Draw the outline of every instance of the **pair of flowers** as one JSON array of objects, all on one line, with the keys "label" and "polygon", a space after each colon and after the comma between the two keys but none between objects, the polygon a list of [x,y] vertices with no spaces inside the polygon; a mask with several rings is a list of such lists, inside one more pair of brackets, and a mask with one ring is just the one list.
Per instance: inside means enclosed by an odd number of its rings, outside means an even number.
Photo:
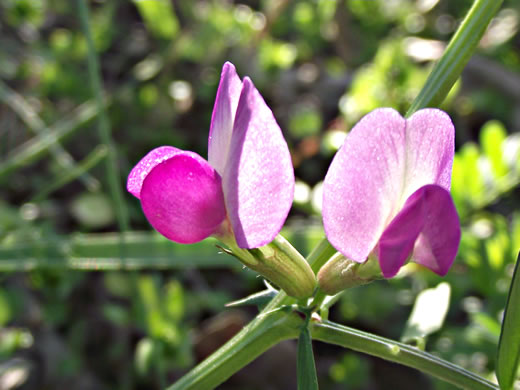
[{"label": "pair of flowers", "polygon": [[[441,275],[446,273],[454,260],[460,239],[459,220],[449,192],[454,151],[454,128],[449,117],[444,112],[434,109],[421,110],[407,120],[391,109],[378,109],[365,116],[351,131],[333,160],[324,181],[323,220],[326,235],[331,244],[348,259],[363,264],[371,254],[378,259],[382,274],[387,278],[394,276],[409,258]],[[294,176],[290,153],[281,131],[271,111],[248,76],[241,82],[232,63],[224,63],[211,121],[207,161],[195,153],[168,146],[160,147],[149,152],[131,171],[127,185],[128,191],[140,200],[144,214],[153,227],[168,239],[181,243],[195,243],[211,235],[244,249],[258,248],[270,243],[279,233],[291,208],[294,189]]]}]

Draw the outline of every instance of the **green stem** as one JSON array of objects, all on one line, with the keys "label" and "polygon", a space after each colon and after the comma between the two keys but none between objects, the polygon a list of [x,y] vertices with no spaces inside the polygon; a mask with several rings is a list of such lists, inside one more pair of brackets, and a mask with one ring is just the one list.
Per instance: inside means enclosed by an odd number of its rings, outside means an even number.
[{"label": "green stem", "polygon": [[475,374],[447,361],[408,345],[331,322],[325,321],[320,323],[312,323],[311,332],[314,339],[348,348],[413,368],[452,384],[463,389],[482,390],[499,389],[496,385]]},{"label": "green stem", "polygon": [[323,303],[327,296],[327,294],[322,290],[318,287],[311,303],[309,306],[310,307],[315,311],[320,309]]},{"label": "green stem", "polygon": [[292,301],[283,291],[277,295],[269,305],[250,323],[222,347],[166,390],[198,390],[213,389],[264,352],[281,341],[298,337],[303,321],[298,315],[273,310]]},{"label": "green stem", "polygon": [[[199,390],[215,388],[233,374],[280,341],[297,337],[300,333],[303,322],[302,318],[293,313],[289,314],[278,309],[283,306],[290,305],[296,301],[288,296],[282,291],[267,305],[257,317],[216,352],[202,362],[169,388],[167,390]],[[306,259],[315,273],[335,251],[324,238]]]},{"label": "green stem", "polygon": [[320,242],[311,252],[307,258],[307,261],[311,266],[312,269],[316,274],[321,268],[337,251],[328,241],[327,238],[323,238]]},{"label": "green stem", "polygon": [[406,114],[407,118],[418,110],[427,107],[438,107],[445,98],[461,73],[475,49],[492,18],[499,10],[503,0],[475,0],[471,8],[455,33],[445,51],[441,59],[437,62],[429,76],[424,86]]},{"label": "green stem", "polygon": [[[281,291],[254,320],[216,352],[205,360],[174,384],[167,390],[186,390],[213,389],[247,364],[280,341],[298,337],[304,324],[304,319],[293,313],[279,309],[292,304],[296,301]],[[414,368],[462,388],[478,390],[499,389],[496,385],[458,366],[425,352],[401,343],[327,321],[319,322],[310,321],[311,333],[314,339],[338,345]],[[323,264],[331,255],[330,245],[324,239],[307,258],[313,269],[318,264]]]},{"label": "green stem", "polygon": [[90,83],[99,112],[98,121],[99,137],[101,141],[107,148],[106,168],[108,181],[109,189],[119,225],[120,231],[127,231],[129,225],[128,221],[129,219],[122,192],[117,163],[116,149],[111,136],[111,129],[105,107],[100,68],[89,24],[89,11],[86,0],[77,0],[79,19],[87,44],[87,51],[88,71]]}]

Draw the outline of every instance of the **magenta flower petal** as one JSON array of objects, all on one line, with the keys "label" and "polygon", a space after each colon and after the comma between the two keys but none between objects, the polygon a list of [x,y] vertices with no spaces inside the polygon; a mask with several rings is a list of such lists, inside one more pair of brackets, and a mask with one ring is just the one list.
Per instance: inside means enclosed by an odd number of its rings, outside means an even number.
[{"label": "magenta flower petal", "polygon": [[243,87],[238,106],[231,141],[229,158],[223,176],[223,188],[227,211],[239,248],[253,248],[262,246],[272,241],[281,229],[291,207],[294,193],[294,176],[290,153],[281,131],[271,111],[250,79],[246,77],[243,82]]},{"label": "magenta flower petal", "polygon": [[412,260],[428,268],[439,275],[444,276],[450,268],[456,256],[460,242],[461,236],[460,221],[453,201],[449,192],[444,189],[434,185],[428,185],[424,187],[425,211],[425,224],[415,244]]},{"label": "magenta flower petal", "polygon": [[406,199],[419,188],[427,184],[436,184],[450,191],[450,186],[454,152],[454,127],[448,115],[439,109],[424,109],[417,112],[407,120],[406,139],[406,187],[404,191],[402,201]]},{"label": "magenta flower petal", "polygon": [[424,226],[425,220],[425,201],[424,203],[425,192],[423,187],[410,196],[406,202],[403,208],[393,219],[384,231],[379,241],[378,248],[378,256],[380,267],[384,277],[389,278],[395,276],[412,252],[416,240]]},{"label": "magenta flower petal", "polygon": [[223,175],[228,156],[235,115],[242,87],[242,83],[236,72],[234,65],[226,61],[223,67],[220,81],[213,110],[208,141],[208,161],[217,171],[221,175]]},{"label": "magenta flower petal", "polygon": [[131,171],[127,180],[127,190],[136,197],[140,199],[141,188],[146,177],[151,170],[157,165],[182,151],[174,147],[168,146],[163,146],[152,150],[144,157],[136,165]]},{"label": "magenta flower petal", "polygon": [[169,239],[181,243],[195,243],[213,234],[224,220],[226,215],[220,176],[203,158],[192,152],[182,151],[157,165],[149,172],[145,179],[140,193],[143,212],[152,226],[160,233]]},{"label": "magenta flower petal", "polygon": [[405,121],[398,112],[392,109],[378,109],[365,116],[349,133],[344,144],[333,159],[324,181],[323,214],[323,221],[326,234],[331,244],[348,258],[358,262],[364,262],[369,254],[373,250],[390,219],[398,212],[401,206],[400,200],[403,189],[406,148]]},{"label": "magenta flower petal", "polygon": [[378,248],[378,258],[383,275],[387,278],[394,277],[413,251],[413,260],[429,268],[440,275],[444,275],[451,266],[456,254],[460,240],[460,234],[459,219],[449,192],[441,186],[435,185],[427,185],[420,188],[408,198],[403,208],[386,228],[379,241]]}]

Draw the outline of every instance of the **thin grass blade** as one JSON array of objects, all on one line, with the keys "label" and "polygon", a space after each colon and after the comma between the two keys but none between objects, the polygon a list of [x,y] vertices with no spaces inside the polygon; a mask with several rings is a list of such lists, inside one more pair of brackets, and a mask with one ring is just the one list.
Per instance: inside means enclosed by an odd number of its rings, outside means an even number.
[{"label": "thin grass blade", "polygon": [[519,253],[514,272],[505,309],[498,349],[496,373],[501,390],[509,390],[513,388],[520,361],[520,264],[520,253]]},{"label": "thin grass blade", "polygon": [[[23,97],[0,80],[0,101],[4,103],[14,111],[33,133],[38,134],[43,134],[47,131],[47,127],[43,120],[39,117],[37,113]],[[49,145],[49,150],[58,164],[65,170],[76,168],[75,162],[72,156],[57,142]],[[89,190],[95,190],[99,188],[100,184],[98,180],[85,171],[79,178]]]},{"label": "thin grass blade", "polygon": [[0,179],[2,179],[12,172],[36,161],[47,153],[54,146],[60,143],[63,139],[71,134],[99,114],[98,108],[91,102],[86,102],[76,108],[70,116],[43,131],[30,140],[24,143],[11,152],[3,163],[0,164]]}]

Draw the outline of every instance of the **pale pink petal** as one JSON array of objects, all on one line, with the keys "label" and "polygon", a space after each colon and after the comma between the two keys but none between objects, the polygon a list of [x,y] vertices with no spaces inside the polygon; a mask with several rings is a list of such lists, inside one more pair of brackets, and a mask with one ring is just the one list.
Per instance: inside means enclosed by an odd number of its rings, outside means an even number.
[{"label": "pale pink petal", "polygon": [[412,260],[429,268],[440,275],[446,274],[454,260],[460,240],[460,228],[458,216],[449,192],[439,185],[427,185],[420,188],[408,198],[403,208],[396,216],[385,230],[378,244],[377,252],[382,273],[387,278],[393,277],[405,263],[412,254]]},{"label": "pale pink petal", "polygon": [[149,172],[144,181],[141,191],[141,202],[144,213],[151,225],[160,233],[169,239],[181,243],[195,243],[213,234],[223,221],[226,215],[220,176],[203,158],[192,152],[182,151],[157,165]]},{"label": "pale pink petal", "polygon": [[235,115],[242,87],[242,83],[236,72],[234,65],[226,61],[223,67],[213,110],[208,141],[208,161],[217,171],[222,176],[228,158],[229,148]]},{"label": "pale pink petal", "polygon": [[435,109],[424,109],[417,112],[407,120],[406,136],[407,140],[406,156],[407,160],[406,169],[406,186],[402,199],[403,203],[414,191],[427,184],[436,184],[449,191],[450,187],[454,150],[454,127],[449,116],[441,110]]},{"label": "pale pink petal", "polygon": [[223,177],[223,187],[227,211],[232,225],[237,243],[242,248],[256,248],[271,242],[281,229],[291,207],[294,193],[294,176],[290,153],[281,131],[271,111],[249,78],[243,80],[243,87],[239,102],[231,141],[229,159]]},{"label": "pale pink petal", "polygon": [[142,185],[144,180],[150,171],[157,165],[163,161],[182,151],[174,147],[168,146],[163,146],[152,150],[144,157],[136,165],[131,171],[127,180],[127,190],[133,195],[139,199]]},{"label": "pale pink petal", "polygon": [[324,181],[323,194],[323,221],[327,238],[334,247],[348,258],[358,262],[364,262],[377,243],[385,227],[401,207],[400,200],[403,189],[405,160],[405,130],[406,126],[405,121],[398,112],[392,109],[378,109],[365,116],[349,133],[344,144],[333,159]]}]

